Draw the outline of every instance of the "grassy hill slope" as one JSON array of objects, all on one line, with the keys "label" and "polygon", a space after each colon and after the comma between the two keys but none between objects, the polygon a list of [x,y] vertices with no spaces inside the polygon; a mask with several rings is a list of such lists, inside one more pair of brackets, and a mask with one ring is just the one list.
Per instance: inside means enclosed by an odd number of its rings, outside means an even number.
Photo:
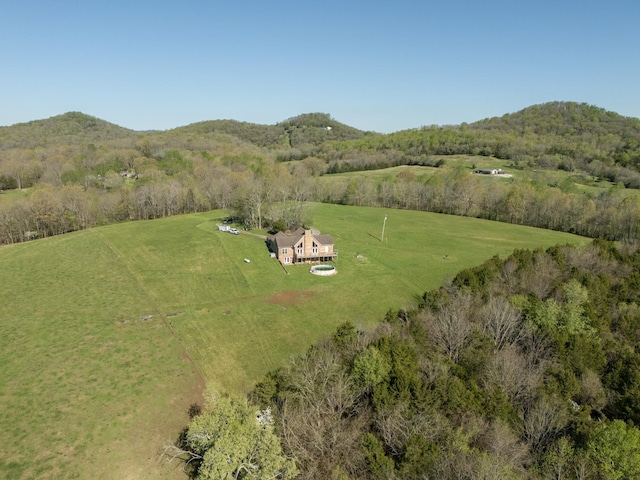
[{"label": "grassy hill slope", "polygon": [[[305,266],[283,268],[268,254],[262,239],[247,233],[232,235],[216,230],[223,211],[107,226],[35,242],[0,248],[0,363],[3,373],[0,382],[0,478],[167,478],[180,475],[160,465],[157,454],[162,445],[175,437],[186,420],[186,409],[202,389],[198,369],[215,388],[246,392],[266,371],[276,368],[348,319],[359,328],[372,328],[388,310],[402,308],[461,269],[479,264],[492,255],[506,255],[515,248],[545,247],[557,243],[586,243],[587,239],[565,234],[474,219],[417,212],[316,204],[313,213],[313,227],[333,235],[339,254],[336,277],[311,276]],[[387,215],[384,243],[380,240],[383,216]]]}]

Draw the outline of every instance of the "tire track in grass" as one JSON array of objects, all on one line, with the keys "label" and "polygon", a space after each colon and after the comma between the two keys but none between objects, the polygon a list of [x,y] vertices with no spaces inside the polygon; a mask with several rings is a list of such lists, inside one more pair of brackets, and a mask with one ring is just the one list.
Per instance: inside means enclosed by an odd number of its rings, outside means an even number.
[{"label": "tire track in grass", "polygon": [[258,341],[261,348],[261,357],[263,358],[265,366],[267,366],[269,370],[273,370],[276,365],[272,352],[276,352],[276,345],[271,336],[268,329],[264,330],[261,334],[254,322],[250,322],[249,328],[253,333],[253,338]]},{"label": "tire track in grass", "polygon": [[[241,267],[242,265],[234,260],[234,255],[229,250],[229,241],[241,240],[233,235],[227,237],[228,233],[221,233],[216,230],[210,231],[216,239],[216,245],[222,251],[222,256],[228,259],[225,266],[225,270],[238,291],[243,291],[249,294],[244,296],[250,298],[255,298],[255,292],[251,284],[247,279]],[[254,341],[258,344],[263,362],[270,370],[274,368],[278,365],[272,352],[276,351],[276,343],[268,331],[268,329],[258,327],[255,318],[253,321],[249,316],[245,316],[244,321],[244,327]],[[254,374],[248,370],[249,364],[245,364],[242,359],[234,356],[234,361],[245,373],[245,381],[250,379],[248,374]],[[242,348],[237,348],[236,351],[242,351]],[[246,390],[245,385],[242,390]],[[260,236],[256,235],[256,237],[263,238]]]},{"label": "tire track in grass", "polygon": [[229,265],[225,268],[229,274],[230,278],[232,278],[237,287],[240,291],[244,290],[254,294],[250,285],[242,271],[239,266],[228,251],[226,241],[220,238],[219,241],[220,241],[219,246],[223,253],[225,258],[229,259],[227,263]]},{"label": "tire track in grass", "polygon": [[146,285],[140,275],[135,271],[126,255],[125,255],[112,244],[99,229],[91,229],[86,230],[92,234],[97,235],[104,244],[125,267],[127,271],[134,279],[141,289],[152,301],[154,308],[158,313],[164,324],[168,328],[172,335],[178,342],[185,355],[197,371],[201,381],[206,385],[207,379],[199,364],[195,360],[188,348],[169,320],[166,314],[161,307],[157,294]]},{"label": "tire track in grass", "polygon": [[[227,248],[227,244],[224,240],[220,239],[220,247],[224,254],[229,259],[229,266],[227,270],[236,283],[237,288],[246,290],[252,298],[255,293],[243,272],[238,263],[233,260]],[[253,333],[253,339],[257,341],[261,348],[262,357],[272,366],[275,365],[274,357],[267,352],[275,351],[267,347],[270,344],[273,349],[275,349],[275,343],[269,338],[265,334],[261,334],[254,321],[247,319],[245,323],[246,328]]]},{"label": "tire track in grass", "polygon": [[[241,356],[228,353],[221,355],[220,351],[245,351],[247,346],[240,344],[237,348],[229,349],[230,341],[227,327],[220,325],[213,330],[203,322],[203,318],[210,317],[215,323],[224,321],[224,316],[233,311],[238,312],[236,303],[229,305],[225,302],[218,302],[213,305],[209,305],[203,310],[194,307],[189,321],[190,327],[183,333],[186,343],[191,346],[194,356],[200,360],[204,375],[224,390],[229,389],[229,385],[233,383],[232,378],[228,377],[228,371],[246,372],[246,369]],[[208,291],[211,297],[226,298],[230,296],[223,292],[231,290],[236,293],[231,297],[241,299],[243,293],[253,293],[253,289],[244,274],[238,263],[233,260],[234,256],[232,244],[226,243],[237,239],[226,233],[222,234],[215,228],[207,228],[211,225],[207,222],[195,225],[210,238],[216,250],[216,257],[224,260],[215,263],[216,272],[206,274],[197,280],[203,291]],[[252,324],[246,322],[243,317],[244,328],[253,334]],[[221,282],[227,286],[221,291],[220,286]],[[182,325],[177,329],[181,331],[186,327]],[[222,377],[227,379],[221,382]]]}]

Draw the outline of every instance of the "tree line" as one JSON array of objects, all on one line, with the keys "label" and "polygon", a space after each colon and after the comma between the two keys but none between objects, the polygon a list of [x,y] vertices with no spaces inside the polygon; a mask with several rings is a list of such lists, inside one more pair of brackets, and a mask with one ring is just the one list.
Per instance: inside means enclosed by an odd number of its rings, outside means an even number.
[{"label": "tree line", "polygon": [[218,208],[230,209],[248,227],[295,226],[304,220],[304,201],[317,201],[414,209],[469,216],[559,230],[612,240],[635,241],[640,213],[636,197],[627,195],[617,187],[596,195],[581,194],[568,181],[552,183],[540,173],[537,181],[487,185],[463,169],[427,179],[404,174],[388,179],[354,178],[348,183],[318,181],[325,174],[406,165],[443,166],[446,157],[437,156],[458,153],[493,156],[511,160],[514,168],[546,168],[576,171],[631,187],[640,186],[637,158],[640,154],[640,122],[584,104],[557,102],[528,108],[517,113],[468,125],[423,128],[385,135],[362,132],[334,121],[328,114],[305,114],[269,127],[228,120],[199,123],[164,132],[134,132],[76,112],[47,120],[0,128],[0,190],[33,189],[33,194],[19,201],[4,202],[0,207],[0,243],[14,243],[117,221],[147,219]]},{"label": "tree line", "polygon": [[487,182],[467,169],[462,168],[443,175],[421,177],[409,172],[402,172],[394,178],[377,179],[373,177],[355,176],[344,182],[333,181],[319,182],[316,199],[323,202],[365,206],[419,210],[473,217],[568,232],[595,238],[633,242],[638,239],[638,228],[640,220],[640,199],[635,195],[627,195],[623,187],[615,186],[596,195],[591,195],[578,191],[570,180],[549,187],[548,181],[535,181]]},{"label": "tree line", "polygon": [[624,188],[613,187],[596,195],[581,193],[570,180],[550,186],[543,173],[536,181],[487,182],[463,168],[453,169],[447,174],[421,177],[406,171],[388,178],[356,176],[345,182],[320,178],[327,170],[327,164],[315,156],[287,165],[248,153],[218,156],[185,150],[168,150],[155,157],[145,156],[135,149],[119,151],[119,156],[103,157],[89,148],[86,154],[78,155],[75,163],[57,164],[49,158],[47,162],[40,161],[31,153],[23,154],[31,160],[22,162],[1,161],[4,185],[33,189],[28,197],[0,205],[0,243],[20,242],[33,238],[29,232],[45,237],[114,222],[129,220],[144,220],[219,208],[233,210],[233,215],[250,228],[278,227],[287,228],[302,224],[306,214],[305,204],[310,201],[420,210],[474,217],[569,232],[591,237],[632,242],[637,240],[640,217],[640,202],[637,195],[627,195]]},{"label": "tree line", "polygon": [[[301,224],[306,214],[305,204],[312,199],[312,178],[301,167],[292,172],[280,165],[241,155],[212,158],[206,154],[169,150],[160,159],[138,156],[132,159],[130,171],[124,163],[114,170],[110,167],[88,169],[82,166],[64,171],[50,183],[42,178],[53,173],[38,167],[40,179],[33,183],[27,183],[27,177],[22,176],[22,187],[31,186],[30,195],[0,205],[0,243],[12,243],[51,236],[100,225],[127,220],[145,220],[220,208],[229,210],[248,227],[262,228],[276,223],[284,228]],[[131,172],[137,172],[134,179],[129,178]],[[94,172],[103,170],[104,174]]]}]

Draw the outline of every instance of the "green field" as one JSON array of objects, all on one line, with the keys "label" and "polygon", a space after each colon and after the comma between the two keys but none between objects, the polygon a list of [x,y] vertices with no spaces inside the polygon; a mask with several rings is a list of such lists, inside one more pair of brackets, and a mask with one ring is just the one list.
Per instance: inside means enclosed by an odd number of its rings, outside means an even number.
[{"label": "green field", "polygon": [[[496,254],[506,256],[515,248],[545,247],[557,243],[587,244],[588,239],[555,232],[473,219],[418,212],[316,204],[312,212],[313,227],[333,236],[338,253],[337,276],[321,277],[308,274],[308,266],[291,266],[285,271],[268,253],[262,239],[245,232],[236,236],[216,230],[224,211],[102,227],[53,238],[0,248],[0,367],[0,478],[74,478],[135,479],[180,478],[181,474],[162,465],[157,456],[163,444],[174,439],[187,421],[186,411],[189,404],[198,400],[203,387],[202,378],[219,389],[245,393],[265,372],[277,367],[347,320],[364,329],[374,327],[388,310],[411,306],[419,296],[463,268],[476,265]],[[383,242],[381,236],[385,214],[387,218]]]},{"label": "green field", "polygon": [[[320,184],[341,182],[346,185],[351,179],[362,177],[378,182],[386,181],[393,182],[399,174],[412,174],[417,180],[425,181],[434,176],[444,176],[452,173],[457,169],[462,169],[466,172],[471,172],[475,169],[501,169],[512,176],[512,178],[484,175],[480,175],[476,177],[485,184],[502,183],[510,183],[514,181],[526,181],[548,186],[554,186],[563,185],[563,188],[571,188],[578,192],[583,192],[595,195],[613,188],[614,184],[603,179],[597,179],[584,172],[569,172],[561,170],[547,170],[539,168],[533,169],[528,168],[518,169],[514,168],[512,161],[489,157],[473,155],[435,155],[430,158],[434,161],[441,160],[445,163],[439,167],[411,165],[403,165],[381,169],[358,171],[334,174],[326,174],[318,178]],[[621,188],[621,194],[626,195],[638,194],[638,190]]]},{"label": "green field", "polygon": [[24,189],[22,190],[12,190],[0,191],[0,206],[4,204],[9,204],[14,202],[20,199],[26,198],[29,196],[31,189]]}]

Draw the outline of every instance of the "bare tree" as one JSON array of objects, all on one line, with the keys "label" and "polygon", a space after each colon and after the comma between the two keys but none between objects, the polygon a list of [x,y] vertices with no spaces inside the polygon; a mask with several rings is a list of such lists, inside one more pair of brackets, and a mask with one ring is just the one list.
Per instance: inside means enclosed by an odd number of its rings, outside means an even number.
[{"label": "bare tree", "polygon": [[231,206],[234,187],[229,169],[221,166],[217,162],[211,162],[203,163],[196,166],[194,170],[194,174],[199,185],[199,190],[208,200],[211,207],[227,209]]},{"label": "bare tree", "polygon": [[553,361],[554,357],[549,337],[543,333],[524,326],[522,330],[519,345],[522,352],[526,358],[528,365],[535,366],[539,369],[544,369],[547,363],[548,362]]},{"label": "bare tree", "polygon": [[391,450],[394,455],[400,455],[411,437],[418,436],[430,441],[435,442],[440,434],[450,428],[446,419],[436,411],[417,411],[411,408],[407,403],[399,402],[391,405],[384,410],[379,412],[376,419],[376,426],[381,434],[386,446]]},{"label": "bare tree", "polygon": [[496,347],[500,350],[506,346],[515,344],[520,339],[521,333],[521,315],[509,302],[505,297],[492,297],[486,305],[482,309],[480,317],[483,332],[492,339]]},{"label": "bare tree", "polygon": [[494,421],[483,427],[480,434],[476,442],[477,446],[491,454],[483,464],[484,476],[479,475],[475,478],[489,478],[493,479],[504,478],[514,478],[514,473],[522,475],[525,471],[525,468],[530,459],[530,454],[528,446],[522,442],[514,430],[507,425],[499,421]]},{"label": "bare tree", "polygon": [[0,205],[0,243],[14,243],[23,242],[26,238],[26,232],[29,231],[30,217],[28,202],[24,198],[7,205]]},{"label": "bare tree", "polygon": [[482,380],[486,387],[490,389],[497,387],[503,390],[516,405],[523,405],[528,402],[540,381],[542,376],[542,365],[534,364],[514,346],[508,345],[499,351],[488,364],[486,369],[482,375]]},{"label": "bare tree", "polygon": [[337,465],[352,475],[366,467],[359,443],[363,426],[368,420],[368,416],[358,409],[356,389],[353,388],[351,378],[340,365],[337,353],[328,346],[321,345],[294,361],[283,375],[287,387],[279,407],[280,428],[285,448],[296,457],[304,468],[305,478],[325,479],[329,477]]},{"label": "bare tree", "polygon": [[40,182],[50,183],[55,186],[59,186],[63,183],[62,179],[65,172],[72,171],[74,167],[72,160],[74,154],[72,148],[69,146],[56,146],[48,148],[43,156],[44,157],[43,166],[43,173]]},{"label": "bare tree", "polygon": [[29,202],[31,219],[36,230],[44,237],[65,233],[67,230],[64,221],[64,210],[59,193],[52,186],[48,186],[37,190],[30,197]]},{"label": "bare tree", "polygon": [[436,345],[456,363],[462,350],[466,345],[473,333],[474,327],[471,321],[473,300],[470,294],[463,292],[456,292],[450,303],[442,304],[434,316],[430,326],[431,335]]},{"label": "bare tree", "polygon": [[494,183],[491,188],[485,191],[483,199],[483,210],[488,218],[494,220],[503,221],[506,214],[504,205],[505,203],[504,198],[506,194],[506,187],[499,183]]},{"label": "bare tree", "polygon": [[477,213],[481,190],[481,186],[476,178],[470,175],[466,175],[453,181],[451,185],[450,198],[452,212],[459,215],[468,216],[473,216]]},{"label": "bare tree", "polygon": [[4,160],[0,166],[0,173],[13,178],[19,190],[32,185],[41,175],[43,170],[42,163],[36,158],[35,151],[31,150],[21,150],[17,149],[9,152],[9,154]]},{"label": "bare tree", "polygon": [[76,228],[83,229],[93,225],[94,222],[90,219],[89,208],[91,199],[91,195],[78,185],[71,185],[62,187],[61,192],[63,206],[65,210],[75,222]]},{"label": "bare tree", "polygon": [[522,412],[522,437],[534,450],[549,444],[564,427],[567,421],[566,407],[556,398],[539,397],[525,406]]},{"label": "bare tree", "polygon": [[503,264],[501,272],[502,287],[508,295],[516,293],[518,286],[520,278],[518,271],[518,264],[513,258],[508,258]]},{"label": "bare tree", "polygon": [[535,266],[529,277],[524,282],[527,288],[539,298],[544,300],[549,296],[553,289],[553,279],[559,276],[559,269],[556,263],[547,252],[536,252],[534,258]]},{"label": "bare tree", "polygon": [[563,251],[567,259],[568,264],[579,271],[596,275],[605,274],[617,278],[623,278],[627,276],[631,273],[632,267],[613,260],[608,258],[603,258],[600,254],[600,247],[592,243],[579,248],[564,248]]}]

